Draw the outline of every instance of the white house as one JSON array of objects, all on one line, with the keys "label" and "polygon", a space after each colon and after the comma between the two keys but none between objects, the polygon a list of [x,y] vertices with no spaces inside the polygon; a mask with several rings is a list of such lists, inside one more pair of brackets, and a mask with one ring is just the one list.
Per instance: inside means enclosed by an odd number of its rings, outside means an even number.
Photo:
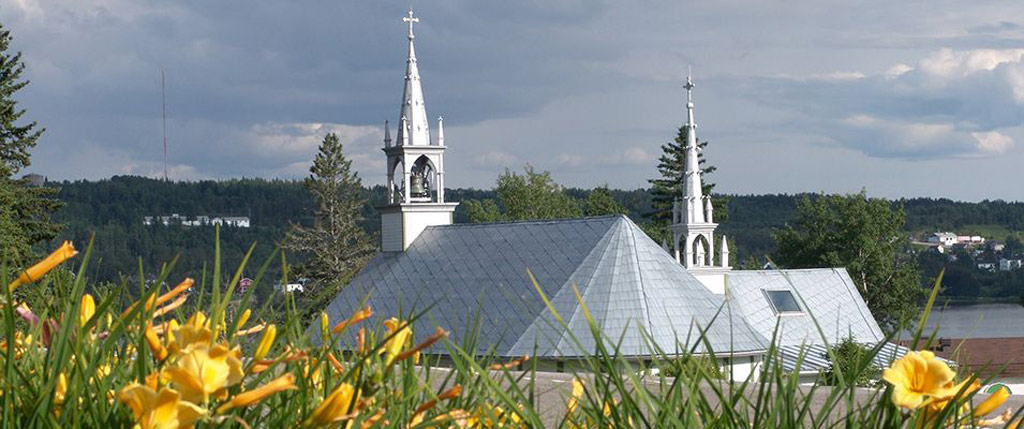
[{"label": "white house", "polygon": [[929,243],[933,243],[940,244],[944,246],[949,247],[957,243],[958,243],[958,237],[955,233],[949,232],[936,232],[929,236],[927,240]]}]

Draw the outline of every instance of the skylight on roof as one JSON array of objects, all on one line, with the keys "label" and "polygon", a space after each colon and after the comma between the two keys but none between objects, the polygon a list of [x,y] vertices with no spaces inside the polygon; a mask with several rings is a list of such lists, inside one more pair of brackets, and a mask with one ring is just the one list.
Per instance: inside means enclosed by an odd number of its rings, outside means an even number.
[{"label": "skylight on roof", "polygon": [[792,292],[788,290],[764,290],[767,299],[771,305],[773,310],[776,314],[799,313],[803,313],[799,305]]}]

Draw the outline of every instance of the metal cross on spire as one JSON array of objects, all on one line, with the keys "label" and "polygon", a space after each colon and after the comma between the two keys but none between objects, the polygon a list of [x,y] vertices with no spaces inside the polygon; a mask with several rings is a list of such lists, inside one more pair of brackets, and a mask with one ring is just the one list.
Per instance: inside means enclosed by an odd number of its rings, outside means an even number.
[{"label": "metal cross on spire", "polygon": [[418,22],[421,20],[418,18],[413,16],[414,12],[410,9],[407,17],[403,17],[402,21],[408,23],[409,27],[409,31],[408,35],[409,39],[413,39],[415,37],[413,31],[413,24]]},{"label": "metal cross on spire", "polygon": [[692,103],[692,90],[695,86],[692,80],[692,66],[688,68],[687,83],[684,86],[687,92],[687,99],[688,103]]}]

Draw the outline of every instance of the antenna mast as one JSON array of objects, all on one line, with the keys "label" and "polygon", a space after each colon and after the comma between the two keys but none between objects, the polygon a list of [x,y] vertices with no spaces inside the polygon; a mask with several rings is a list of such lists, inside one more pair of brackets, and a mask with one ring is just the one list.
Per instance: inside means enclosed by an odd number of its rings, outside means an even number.
[{"label": "antenna mast", "polygon": [[164,182],[168,182],[167,163],[167,148],[166,125],[166,104],[165,81],[165,74],[163,70],[161,72],[162,106],[162,122],[163,144]]}]

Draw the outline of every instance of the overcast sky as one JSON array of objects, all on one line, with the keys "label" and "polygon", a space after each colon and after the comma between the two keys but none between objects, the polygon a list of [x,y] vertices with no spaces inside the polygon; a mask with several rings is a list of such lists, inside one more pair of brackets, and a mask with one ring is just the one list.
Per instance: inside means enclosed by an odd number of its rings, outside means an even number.
[{"label": "overcast sky", "polygon": [[[1024,200],[1024,19],[1024,2],[872,1],[830,3],[821,1],[516,1],[442,0],[412,3],[418,17],[417,50],[429,117],[445,116],[447,182],[450,187],[490,187],[499,172],[529,163],[569,186],[640,188],[653,176],[660,146],[671,138],[685,117],[683,85],[688,65],[693,68],[698,136],[711,142],[705,156],[720,169],[711,178],[723,193],[857,192],[862,188],[877,196],[939,196],[965,200]],[[15,0],[0,4],[0,21],[14,34],[13,49],[22,51],[31,85],[17,95],[29,118],[47,128],[28,169],[55,179],[98,179],[120,174],[163,175],[160,72],[166,71],[169,174],[178,179],[249,177],[303,178],[324,132],[337,131],[365,183],[383,183],[382,123],[398,117],[406,55],[404,16],[409,1],[243,1]]]}]

